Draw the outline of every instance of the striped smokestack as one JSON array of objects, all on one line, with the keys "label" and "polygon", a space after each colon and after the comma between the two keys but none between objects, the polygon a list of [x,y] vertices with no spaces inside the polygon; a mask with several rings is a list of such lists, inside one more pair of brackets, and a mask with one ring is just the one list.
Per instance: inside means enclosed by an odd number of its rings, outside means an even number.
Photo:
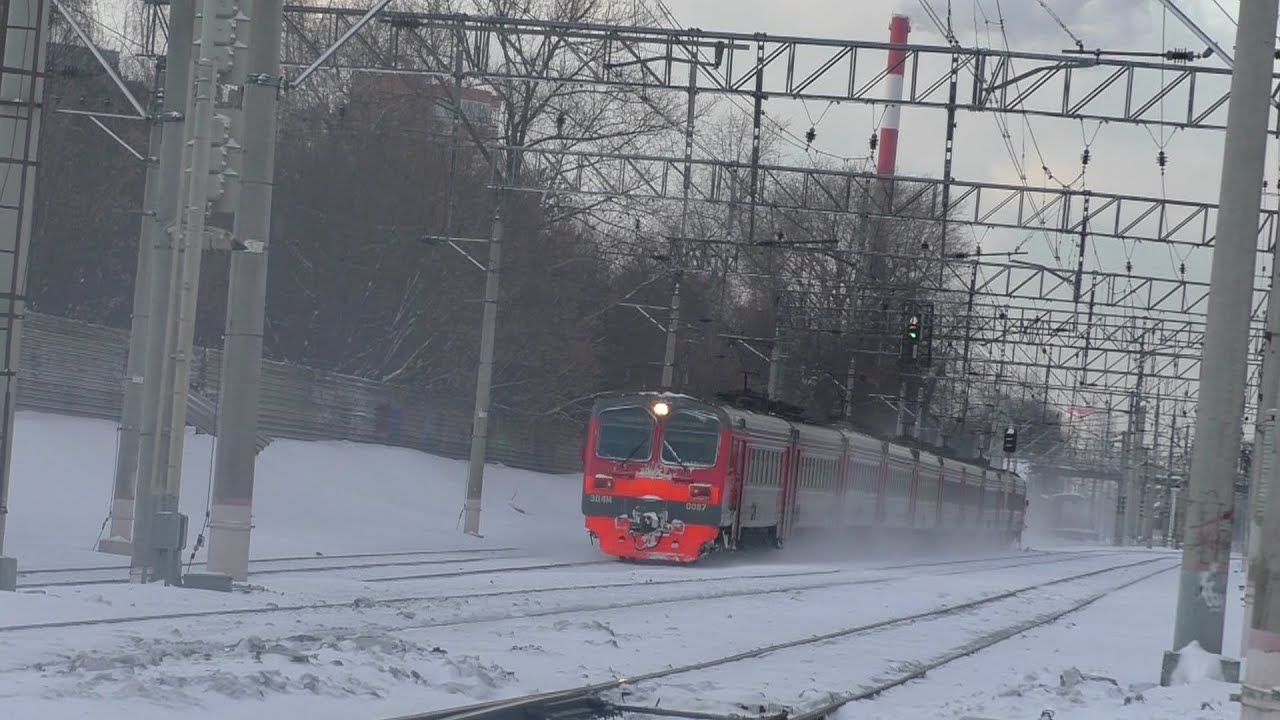
[{"label": "striped smokestack", "polygon": [[[888,102],[882,122],[878,146],[877,173],[882,176],[891,176],[895,173],[901,101],[903,96],[906,50],[895,48],[888,52],[888,71],[886,97]],[[893,14],[890,26],[890,43],[905,45],[908,41],[910,22],[906,15]]]}]

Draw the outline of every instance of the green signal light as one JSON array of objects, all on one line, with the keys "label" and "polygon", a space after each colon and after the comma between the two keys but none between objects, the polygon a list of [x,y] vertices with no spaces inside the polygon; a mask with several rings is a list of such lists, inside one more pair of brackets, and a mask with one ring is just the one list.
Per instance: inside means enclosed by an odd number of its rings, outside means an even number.
[{"label": "green signal light", "polygon": [[906,334],[907,339],[911,342],[914,343],[918,341],[920,337],[920,326],[919,319],[913,316],[910,320],[907,327]]}]

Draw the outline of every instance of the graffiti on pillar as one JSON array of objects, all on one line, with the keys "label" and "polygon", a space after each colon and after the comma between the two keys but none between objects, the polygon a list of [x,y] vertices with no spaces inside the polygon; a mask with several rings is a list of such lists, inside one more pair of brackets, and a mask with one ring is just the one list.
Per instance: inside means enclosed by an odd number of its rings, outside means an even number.
[{"label": "graffiti on pillar", "polygon": [[1199,576],[1199,596],[1202,602],[1214,613],[1223,612],[1225,607],[1226,597],[1227,573],[1220,570],[1200,571]]}]

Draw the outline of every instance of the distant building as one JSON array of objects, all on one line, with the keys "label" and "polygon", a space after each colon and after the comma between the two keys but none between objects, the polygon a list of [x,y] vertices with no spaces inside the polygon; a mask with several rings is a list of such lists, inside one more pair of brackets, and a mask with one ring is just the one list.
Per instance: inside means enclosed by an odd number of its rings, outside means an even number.
[{"label": "distant building", "polygon": [[[402,100],[411,105],[420,102],[427,107],[434,122],[434,132],[447,134],[450,130],[453,116],[452,88],[441,85],[438,79],[432,77],[381,73],[355,72],[352,77],[353,84],[350,95],[355,102],[376,99],[381,102],[391,99]],[[462,93],[462,112],[486,143],[498,138],[501,126],[500,117],[502,106],[500,98],[490,91],[473,87],[464,87]],[[463,128],[463,140],[470,139]]]},{"label": "distant building", "polygon": [[[107,76],[106,72],[88,47],[78,43],[51,42],[47,43],[46,72],[50,75],[61,75],[65,77],[84,77]],[[101,49],[102,54],[114,71],[120,73],[120,52],[112,50]]]}]

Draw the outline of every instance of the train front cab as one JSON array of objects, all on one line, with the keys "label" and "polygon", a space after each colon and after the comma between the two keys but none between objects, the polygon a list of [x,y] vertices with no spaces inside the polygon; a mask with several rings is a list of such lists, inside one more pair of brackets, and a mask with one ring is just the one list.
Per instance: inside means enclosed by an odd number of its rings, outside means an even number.
[{"label": "train front cab", "polygon": [[730,454],[729,419],[722,410],[681,395],[642,394],[598,400],[593,408],[584,455],[583,512],[588,532],[606,554],[623,559],[692,562],[713,549],[726,522],[724,503],[726,470]]}]

